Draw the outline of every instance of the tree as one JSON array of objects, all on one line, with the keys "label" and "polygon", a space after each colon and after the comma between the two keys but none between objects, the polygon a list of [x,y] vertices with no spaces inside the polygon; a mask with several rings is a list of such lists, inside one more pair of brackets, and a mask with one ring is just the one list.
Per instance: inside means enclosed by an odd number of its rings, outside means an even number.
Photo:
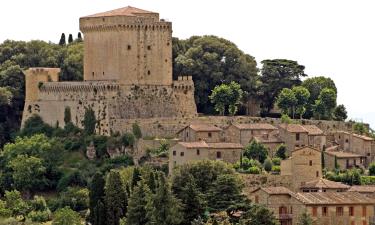
[{"label": "tree", "polygon": [[356,133],[361,135],[369,133],[368,132],[368,128],[363,124],[365,123],[359,122],[355,122],[353,126],[353,131]]},{"label": "tree", "polygon": [[106,221],[108,225],[119,225],[120,219],[126,215],[127,209],[127,195],[123,185],[121,179],[119,172],[115,171],[110,171],[108,177],[105,189],[105,205],[107,212],[107,221]]},{"label": "tree", "polygon": [[272,170],[272,166],[273,166],[272,162],[268,157],[264,162],[264,167],[265,171],[270,172]]},{"label": "tree", "polygon": [[78,32],[77,39],[78,42],[82,42],[83,41],[81,32]]},{"label": "tree", "polygon": [[348,116],[347,117],[347,112],[345,106],[341,104],[341,105],[336,106],[335,110],[334,108],[333,116],[334,120],[340,121],[344,121],[346,120]]},{"label": "tree", "polygon": [[291,89],[285,88],[280,92],[280,93],[277,98],[276,101],[277,106],[282,110],[283,114],[292,115],[293,119],[294,118],[295,108],[297,101],[296,97],[294,93]]},{"label": "tree", "polygon": [[336,155],[335,154],[334,161],[334,166],[335,170],[339,170],[340,166],[338,163]]},{"label": "tree", "polygon": [[15,159],[11,160],[9,164],[13,171],[13,176],[14,183],[17,189],[25,191],[30,191],[40,189],[45,181],[46,169],[43,165],[42,160],[39,158],[31,156],[29,157],[26,155],[18,155]]},{"label": "tree", "polygon": [[68,40],[68,44],[74,43],[73,42],[73,38],[72,34],[69,34]]},{"label": "tree", "polygon": [[0,105],[9,105],[11,102],[12,96],[13,96],[11,91],[6,87],[0,87]]},{"label": "tree", "polygon": [[11,213],[14,217],[22,215],[22,216],[26,216],[27,213],[30,209],[29,205],[22,199],[21,194],[20,192],[16,190],[11,190],[13,191],[5,191],[5,199],[6,207],[11,210]]},{"label": "tree", "polygon": [[170,186],[163,173],[159,172],[158,175],[158,179],[159,183],[156,189],[155,194],[151,194],[151,198],[147,205],[148,213],[147,211],[147,216],[150,220],[150,224],[167,225],[176,225],[181,223],[183,218],[181,202],[173,195],[171,191]]},{"label": "tree", "polygon": [[276,152],[275,156],[282,159],[286,159],[287,155],[286,157],[286,145],[282,144],[278,146]]},{"label": "tree", "polygon": [[62,55],[62,61],[60,65],[61,70],[59,78],[63,81],[82,81],[83,79],[83,42],[73,42],[66,47],[62,49],[60,55]]},{"label": "tree", "polygon": [[65,46],[66,44],[65,34],[63,33],[62,33],[60,38],[59,45],[61,46]]},{"label": "tree", "polygon": [[209,97],[215,109],[220,115],[224,115],[226,111],[226,109],[228,109],[229,115],[233,116],[237,112],[242,96],[243,92],[239,84],[233,81],[229,84],[222,84],[218,86],[217,86],[213,89],[211,94]]},{"label": "tree", "polygon": [[273,213],[268,209],[263,206],[259,205],[252,205],[249,210],[246,211],[242,216],[240,220],[240,225],[276,225],[279,223],[278,222]]},{"label": "tree", "polygon": [[71,112],[70,107],[65,107],[64,114],[64,121],[65,125],[66,125],[71,122]]},{"label": "tree", "polygon": [[134,189],[129,199],[128,211],[126,217],[127,217],[126,224],[129,225],[145,225],[149,223],[149,217],[145,215],[147,215],[147,205],[149,201],[151,193],[147,185],[146,186],[142,180]]},{"label": "tree", "polygon": [[54,217],[52,224],[53,225],[81,225],[80,217],[78,213],[72,210],[68,207],[63,207],[65,208],[58,209],[55,214]]},{"label": "tree", "polygon": [[133,123],[132,127],[132,131],[135,137],[138,139],[142,138],[142,132],[140,127],[138,123]]},{"label": "tree", "polygon": [[310,93],[309,104],[307,105],[306,112],[305,114],[307,118],[311,118],[313,115],[313,106],[315,105],[315,101],[319,99],[318,98],[321,92],[324,88],[328,88],[334,90],[337,94],[337,89],[334,82],[331,78],[320,76],[316,77],[313,77],[305,79],[302,83],[302,86],[306,88],[309,92]]},{"label": "tree", "polygon": [[318,100],[316,100],[315,109],[316,109],[315,112],[318,116],[319,119],[323,118],[326,119],[331,119],[333,114],[333,111],[336,106],[336,101],[337,97],[336,93],[333,89],[325,88],[321,91],[321,92],[318,98]]},{"label": "tree", "polygon": [[45,123],[39,115],[34,114],[26,120],[23,128],[20,132],[20,136],[31,136],[37,134],[44,134],[47,136],[52,136],[53,128],[49,125]]},{"label": "tree", "polygon": [[[93,225],[104,225],[105,223],[106,214],[104,208],[104,203],[103,205],[104,200],[105,192],[104,194],[105,181],[100,173],[96,173],[93,178],[90,186],[89,199],[90,216],[89,219]],[[100,203],[101,205],[98,204]]]},{"label": "tree", "polygon": [[132,189],[136,186],[138,182],[142,180],[141,177],[141,172],[139,168],[138,167],[134,167],[132,177],[131,185]]},{"label": "tree", "polygon": [[299,216],[299,219],[297,224],[300,225],[312,225],[313,223],[313,221],[309,214],[308,214],[306,210]]},{"label": "tree", "polygon": [[305,87],[301,86],[296,86],[292,88],[292,90],[295,96],[296,100],[296,113],[300,115],[300,119],[302,119],[302,117],[304,114],[306,110],[310,96],[310,94],[308,90]]},{"label": "tree", "polygon": [[84,131],[86,135],[93,135],[95,132],[95,127],[97,122],[96,118],[95,113],[92,108],[86,108],[83,121],[82,122],[82,123],[84,127]]},{"label": "tree", "polygon": [[244,196],[241,194],[243,185],[241,181],[237,176],[233,176],[228,174],[219,175],[216,180],[213,184],[209,191],[208,196],[208,202],[211,209],[215,212],[224,211],[233,206],[234,205],[238,204],[244,200]]},{"label": "tree", "polygon": [[243,155],[247,157],[248,158],[255,159],[262,163],[263,163],[265,159],[266,159],[268,154],[267,149],[263,144],[253,140],[250,144],[245,147],[245,150]]},{"label": "tree", "polygon": [[275,59],[273,60],[264,60],[260,63],[262,63],[261,75],[260,79],[262,83],[260,86],[261,98],[263,102],[263,110],[268,113],[273,107],[276,99],[280,92],[284,88],[291,88],[294,86],[301,84],[301,77],[307,76],[304,72],[305,67],[303,65],[299,65],[298,62],[290,60],[284,59]]},{"label": "tree", "polygon": [[370,164],[369,167],[369,175],[371,176],[375,176],[375,162],[374,162]]},{"label": "tree", "polygon": [[173,45],[172,47],[174,60],[173,65],[173,72],[175,80],[178,75],[191,74],[195,85],[195,99],[198,111],[204,113],[214,113],[213,105],[210,102],[208,97],[215,86],[225,83],[236,82],[240,85],[242,90],[248,90],[246,97],[256,95],[256,85],[258,78],[255,58],[244,53],[233,43],[225,39],[214,36],[194,36],[186,40],[173,39]]}]

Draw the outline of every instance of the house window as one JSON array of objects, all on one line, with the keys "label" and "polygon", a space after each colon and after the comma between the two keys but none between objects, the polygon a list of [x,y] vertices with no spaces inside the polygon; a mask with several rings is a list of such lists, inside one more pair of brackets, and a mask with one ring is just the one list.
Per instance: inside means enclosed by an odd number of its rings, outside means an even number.
[{"label": "house window", "polygon": [[328,211],[327,207],[322,207],[322,216],[328,216]]},{"label": "house window", "polygon": [[149,71],[148,69],[147,74],[150,75],[151,73],[150,69]]},{"label": "house window", "polygon": [[146,49],[151,50],[151,46],[150,45],[146,47],[148,48]]},{"label": "house window", "polygon": [[92,76],[94,76],[94,72],[92,72]]},{"label": "house window", "polygon": [[189,133],[187,131],[186,133],[186,137],[189,137]]},{"label": "house window", "polygon": [[312,214],[315,218],[317,215],[317,207],[313,207],[312,212]]},{"label": "house window", "polygon": [[309,166],[312,166],[312,160],[309,161]]},{"label": "house window", "polygon": [[365,217],[367,216],[367,211],[366,206],[362,206],[362,216]]},{"label": "house window", "polygon": [[181,156],[183,157],[184,156],[184,152],[181,152],[180,155]]},{"label": "house window", "polygon": [[343,207],[336,207],[336,216],[343,216]]},{"label": "house window", "polygon": [[129,50],[131,50],[131,45],[128,45],[127,48]]},{"label": "house window", "polygon": [[222,155],[221,157],[221,152],[218,152],[216,153],[217,159],[221,159]]},{"label": "house window", "polygon": [[300,139],[300,134],[298,132],[296,135],[296,141],[299,141]]},{"label": "house window", "polygon": [[176,156],[176,151],[173,151],[173,156]]},{"label": "house window", "polygon": [[212,133],[210,131],[208,134],[209,139],[210,138],[212,137]]},{"label": "house window", "polygon": [[255,197],[255,203],[259,203],[259,196],[257,194]]},{"label": "house window", "polygon": [[280,208],[279,206],[279,214],[287,214],[287,208],[285,206],[281,206]]},{"label": "house window", "polygon": [[349,216],[354,216],[354,207],[352,206],[350,207],[349,208]]},{"label": "house window", "polygon": [[316,177],[319,177],[319,171],[316,171]]},{"label": "house window", "polygon": [[350,141],[347,139],[344,141],[347,143]]},{"label": "house window", "polygon": [[198,148],[196,151],[197,156],[198,155],[200,155],[200,150]]}]

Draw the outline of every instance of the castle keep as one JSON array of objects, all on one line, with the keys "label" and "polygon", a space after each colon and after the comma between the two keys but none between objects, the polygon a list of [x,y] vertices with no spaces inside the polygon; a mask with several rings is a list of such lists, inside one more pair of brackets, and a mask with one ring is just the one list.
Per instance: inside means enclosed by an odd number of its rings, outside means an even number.
[{"label": "castle keep", "polygon": [[122,122],[125,127],[128,120],[152,118],[186,118],[195,117],[197,113],[194,98],[194,86],[191,76],[179,76],[177,80],[172,80],[172,23],[159,19],[159,13],[142,10],[131,6],[80,18],[80,29],[84,35],[84,82],[58,82],[59,68],[31,68],[25,72],[26,82],[26,97],[23,115],[23,122],[33,114],[39,114],[44,121],[52,125],[57,124],[64,126],[64,111],[66,107],[70,107],[73,123],[81,127],[86,108],[92,108],[95,112],[98,121],[97,132],[106,135],[113,131],[122,131]]}]

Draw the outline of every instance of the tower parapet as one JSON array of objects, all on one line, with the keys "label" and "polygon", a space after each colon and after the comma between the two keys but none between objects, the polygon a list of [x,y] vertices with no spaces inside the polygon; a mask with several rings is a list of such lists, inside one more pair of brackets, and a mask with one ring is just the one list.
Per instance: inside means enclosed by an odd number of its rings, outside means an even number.
[{"label": "tower parapet", "polygon": [[39,99],[40,88],[43,86],[43,83],[48,82],[57,82],[59,79],[60,68],[43,68],[39,67],[37,68],[28,68],[30,69],[24,71],[25,77],[25,87],[26,91],[25,96],[25,100],[26,102],[31,101],[35,101]]}]

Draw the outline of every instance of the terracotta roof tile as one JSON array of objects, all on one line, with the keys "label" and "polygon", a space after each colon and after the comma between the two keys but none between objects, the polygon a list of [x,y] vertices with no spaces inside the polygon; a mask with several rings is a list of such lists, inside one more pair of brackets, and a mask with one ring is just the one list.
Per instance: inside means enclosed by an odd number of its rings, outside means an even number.
[{"label": "terracotta roof tile", "polygon": [[285,187],[280,186],[278,187],[263,187],[255,190],[252,192],[256,192],[255,191],[260,189],[271,195],[282,194],[287,194],[292,195],[293,193],[292,191]]},{"label": "terracotta roof tile", "polygon": [[85,16],[86,17],[101,17],[118,16],[136,16],[140,14],[157,14],[154,12],[148,11],[133,7],[129,6],[128,6],[126,7],[125,7],[108,11],[91,15]]},{"label": "terracotta roof tile", "polygon": [[357,154],[349,152],[339,151],[325,151],[325,153],[330,155],[335,156],[338,158],[355,158],[364,157],[364,156]]},{"label": "terracotta roof tile", "polygon": [[353,134],[353,137],[355,137],[359,138],[363,140],[369,141],[373,141],[374,139],[370,137],[365,136],[363,135]]},{"label": "terracotta roof tile", "polygon": [[219,143],[207,143],[207,144],[209,148],[218,149],[241,149],[244,147],[241,144],[237,143],[217,142]]},{"label": "terracotta roof tile", "polygon": [[278,129],[274,126],[270,124],[266,123],[251,123],[247,124],[233,124],[233,126],[234,126],[241,130],[276,130]]},{"label": "terracotta roof tile", "polygon": [[187,127],[189,127],[193,130],[198,131],[222,131],[222,129],[213,125],[207,124],[192,124]]},{"label": "terracotta roof tile", "polygon": [[202,141],[198,141],[200,142],[179,142],[177,143],[187,148],[207,148],[209,147],[206,142]]},{"label": "terracotta roof tile", "polygon": [[310,205],[337,205],[358,204],[363,204],[370,205],[375,204],[375,199],[367,197],[366,196],[356,192],[310,192],[308,193],[296,193],[292,196],[294,197],[305,204]]},{"label": "terracotta roof tile", "polygon": [[303,185],[301,186],[302,190],[304,188],[313,188],[334,189],[348,189],[351,187],[340,182],[336,182],[321,178],[311,181],[307,182]]},{"label": "terracotta roof tile", "polygon": [[279,127],[288,131],[288,132],[295,133],[308,133],[308,132],[302,125],[298,124],[280,124]]},{"label": "terracotta roof tile", "polygon": [[283,142],[280,138],[273,135],[269,135],[268,137],[263,135],[258,135],[260,136],[256,136],[252,137],[255,138],[253,139],[260,143],[283,143]]},{"label": "terracotta roof tile", "polygon": [[351,192],[368,193],[375,193],[375,185],[354,185],[356,186],[353,186],[347,191]]},{"label": "terracotta roof tile", "polygon": [[316,126],[314,125],[303,125],[303,127],[307,130],[309,135],[323,135],[324,133],[323,131]]}]

